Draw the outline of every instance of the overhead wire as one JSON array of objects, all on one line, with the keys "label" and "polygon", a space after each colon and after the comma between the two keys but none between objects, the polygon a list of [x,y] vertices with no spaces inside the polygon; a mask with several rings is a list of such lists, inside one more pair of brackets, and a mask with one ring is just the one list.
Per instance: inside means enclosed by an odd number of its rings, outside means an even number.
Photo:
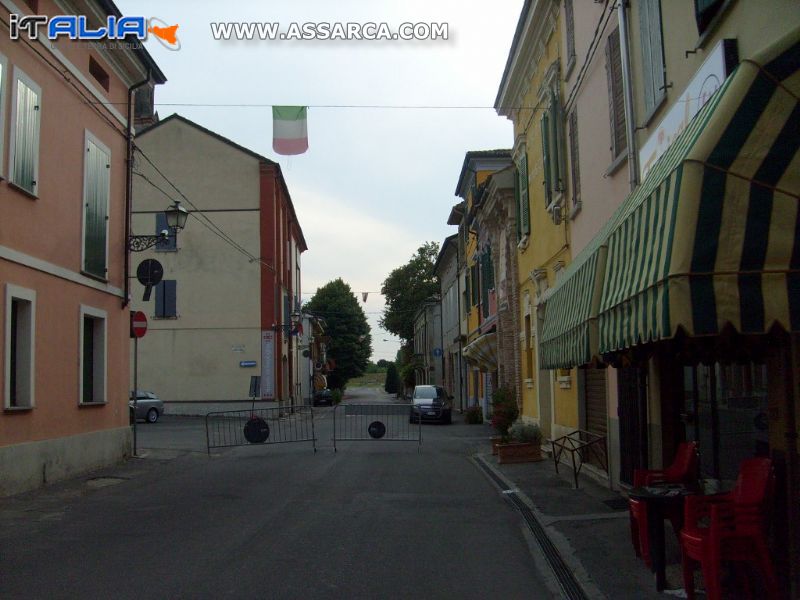
[{"label": "overhead wire", "polygon": [[616,5],[616,1],[612,3],[609,11],[609,0],[605,0],[603,8],[603,13],[596,26],[585,57],[576,77],[576,81],[571,90],[565,102],[565,112],[569,112],[569,110],[576,97],[585,77],[589,67],[599,46],[599,42],[603,35]]}]

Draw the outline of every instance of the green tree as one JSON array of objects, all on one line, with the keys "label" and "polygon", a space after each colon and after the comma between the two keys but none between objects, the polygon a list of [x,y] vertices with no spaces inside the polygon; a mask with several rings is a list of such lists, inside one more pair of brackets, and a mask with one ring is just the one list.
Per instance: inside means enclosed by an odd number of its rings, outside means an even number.
[{"label": "green tree", "polygon": [[385,359],[379,359],[376,364],[379,369],[388,369],[388,365],[392,362]]},{"label": "green tree", "polygon": [[397,368],[395,364],[387,361],[388,366],[387,368],[384,389],[387,393],[393,394],[397,394],[399,390],[399,378]]},{"label": "green tree", "polygon": [[385,298],[386,307],[380,320],[381,327],[401,338],[408,343],[413,339],[414,331],[413,321],[415,313],[421,308],[426,299],[439,293],[439,283],[433,268],[440,249],[437,242],[427,242],[420,247],[407,263],[393,270],[382,284],[381,292]]},{"label": "green tree", "polygon": [[328,386],[332,389],[343,389],[349,379],[362,375],[365,371],[372,353],[370,329],[366,316],[351,289],[342,279],[338,278],[319,288],[311,299],[303,307],[303,311],[322,317],[326,323],[325,334],[330,337],[327,347],[327,356],[335,361],[335,368],[328,375]]}]

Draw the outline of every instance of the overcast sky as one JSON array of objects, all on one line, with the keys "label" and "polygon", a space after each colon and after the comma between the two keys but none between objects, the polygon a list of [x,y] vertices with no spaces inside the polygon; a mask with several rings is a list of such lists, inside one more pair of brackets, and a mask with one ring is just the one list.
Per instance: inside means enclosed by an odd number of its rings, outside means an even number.
[{"label": "overcast sky", "polygon": [[[512,124],[491,109],[313,108],[317,105],[400,105],[492,107],[523,0],[505,0],[491,4],[481,0],[280,0],[220,3],[205,1],[163,3],[149,0],[117,0],[123,14],[158,17],[168,24],[179,24],[180,51],[169,51],[152,38],[146,45],[169,81],[156,89],[156,103],[308,105],[309,151],[293,158],[273,154],[271,112],[269,107],[246,108],[157,105],[161,118],[177,112],[281,164],[309,249],[302,257],[303,300],[308,300],[316,287],[340,276],[357,292],[373,292],[364,306],[372,328],[374,359],[393,359],[400,342],[377,327],[384,300],[377,293],[388,272],[406,262],[423,241],[439,241],[456,231],[445,223],[455,199],[454,192],[465,151],[512,147]],[[392,29],[405,22],[448,22],[449,41],[215,41],[209,23],[223,21],[279,21],[283,30],[292,22],[387,22]]]}]

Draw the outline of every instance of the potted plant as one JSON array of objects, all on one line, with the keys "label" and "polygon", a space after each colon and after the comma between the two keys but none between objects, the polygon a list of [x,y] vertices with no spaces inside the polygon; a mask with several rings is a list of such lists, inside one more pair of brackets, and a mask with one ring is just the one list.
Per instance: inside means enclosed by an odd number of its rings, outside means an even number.
[{"label": "potted plant", "polygon": [[492,454],[497,454],[497,448],[499,444],[506,443],[510,441],[509,429],[519,415],[519,410],[515,400],[509,390],[501,387],[494,391],[492,395],[492,417],[491,422],[492,426],[498,435],[492,438]]},{"label": "potted plant", "polygon": [[483,424],[483,414],[482,409],[479,405],[475,405],[468,408],[464,411],[465,419],[467,424]]},{"label": "potted plant", "polygon": [[498,445],[498,462],[502,464],[506,464],[538,461],[542,460],[541,451],[542,432],[539,426],[535,424],[518,421],[509,428],[510,442]]}]

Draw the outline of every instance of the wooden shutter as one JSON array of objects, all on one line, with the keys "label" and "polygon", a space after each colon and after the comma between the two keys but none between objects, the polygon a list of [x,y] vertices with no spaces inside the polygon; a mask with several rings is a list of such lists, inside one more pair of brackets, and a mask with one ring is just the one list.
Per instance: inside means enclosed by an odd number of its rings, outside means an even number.
[{"label": "wooden shutter", "polygon": [[573,205],[577,205],[581,201],[580,186],[579,155],[578,138],[577,111],[573,110],[570,114],[569,119],[569,141],[571,174],[572,196]]},{"label": "wooden shutter", "polygon": [[567,61],[570,62],[575,59],[576,53],[575,48],[574,15],[573,4],[572,0],[565,0],[564,4],[566,27]]},{"label": "wooden shutter", "polygon": [[[592,433],[603,436],[607,436],[607,416],[606,379],[606,369],[581,368],[584,381],[584,403],[585,429]],[[601,466],[599,461],[591,454],[587,454],[588,461],[596,466]]]},{"label": "wooden shutter", "polygon": [[627,147],[625,111],[620,47],[619,32],[618,27],[608,37],[606,47],[606,68],[608,81],[609,103],[609,112],[611,128],[612,154],[613,158],[617,158]]},{"label": "wooden shutter", "polygon": [[520,163],[519,181],[520,183],[520,207],[521,223],[520,228],[522,235],[526,235],[530,233],[530,219],[529,198],[528,169],[527,150],[522,156]]},{"label": "wooden shutter", "polygon": [[156,287],[156,317],[164,318],[177,316],[176,303],[176,280],[163,280]]},{"label": "wooden shutter", "polygon": [[87,140],[86,151],[85,177],[84,252],[84,271],[100,277],[106,278],[107,225],[109,193],[109,182],[110,162],[108,154],[91,140]]},{"label": "wooden shutter", "polygon": [[520,179],[521,175],[521,171],[519,163],[516,164],[516,174],[514,190],[515,198],[515,210],[517,241],[521,240],[522,236],[521,211],[520,209],[521,197],[521,184]]},{"label": "wooden shutter", "polygon": [[39,141],[40,123],[40,99],[41,91],[36,87],[21,79],[16,79],[16,117],[14,125],[14,145],[13,162],[10,175],[13,182],[23,189],[34,195],[37,191]]},{"label": "wooden shutter", "polygon": [[548,109],[543,115],[541,121],[541,137],[543,164],[543,179],[545,207],[548,207],[552,201],[552,184],[550,163],[551,159],[550,138],[550,113]]},{"label": "wooden shutter", "polygon": [[650,113],[662,98],[664,93],[665,79],[665,69],[663,49],[660,4],[660,0],[642,0],[639,5],[639,13],[641,45],[646,112]]},{"label": "wooden shutter", "polygon": [[564,192],[563,169],[562,161],[563,159],[563,129],[560,103],[558,95],[555,90],[551,90],[550,121],[550,155],[551,175],[552,191]]},{"label": "wooden shutter", "polygon": [[482,313],[484,317],[488,317],[489,299],[488,295],[489,285],[489,280],[488,253],[485,251],[480,260],[481,276],[480,275],[481,283],[481,297]]}]

